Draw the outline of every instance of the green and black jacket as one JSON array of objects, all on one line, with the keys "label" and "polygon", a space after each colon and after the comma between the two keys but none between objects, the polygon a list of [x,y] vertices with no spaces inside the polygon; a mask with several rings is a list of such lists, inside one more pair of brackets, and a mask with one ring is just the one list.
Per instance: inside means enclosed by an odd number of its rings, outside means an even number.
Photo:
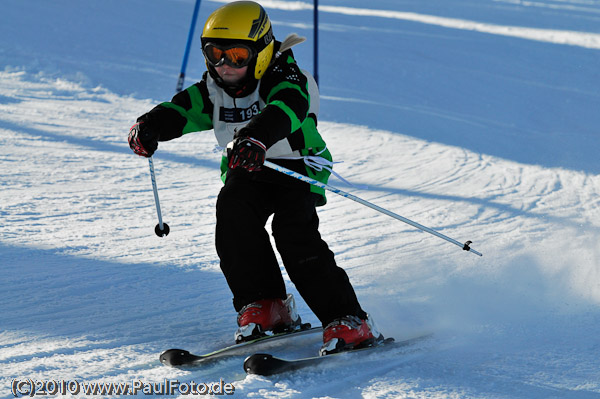
[{"label": "green and black jacket", "polygon": [[[303,157],[317,155],[331,162],[331,155],[317,129],[317,119],[319,99],[317,86],[311,75],[299,68],[295,61],[291,49],[282,53],[278,53],[274,62],[259,81],[254,80],[241,87],[235,88],[225,87],[216,74],[204,73],[202,80],[175,95],[171,101],[162,103],[137,119],[149,125],[153,131],[159,132],[159,141],[168,141],[193,132],[213,130],[220,147],[225,148],[233,139],[234,133],[243,127],[251,129],[251,136],[265,144],[267,148],[267,160],[289,167],[291,158],[294,170],[322,182],[326,183],[331,171],[325,168],[318,171],[304,164]],[[221,164],[222,179],[225,181],[227,170],[227,160],[224,152]],[[309,190],[323,195],[319,205],[325,204],[324,190],[311,185]]]}]

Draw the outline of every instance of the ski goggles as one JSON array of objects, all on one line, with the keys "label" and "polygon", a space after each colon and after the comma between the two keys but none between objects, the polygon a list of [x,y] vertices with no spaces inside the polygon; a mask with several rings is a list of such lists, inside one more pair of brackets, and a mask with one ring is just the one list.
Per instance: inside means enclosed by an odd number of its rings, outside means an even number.
[{"label": "ski goggles", "polygon": [[214,67],[218,67],[226,64],[234,68],[241,68],[248,65],[252,59],[254,54],[251,48],[241,44],[237,44],[228,46],[219,46],[213,43],[207,43],[203,48],[203,52],[207,61]]}]

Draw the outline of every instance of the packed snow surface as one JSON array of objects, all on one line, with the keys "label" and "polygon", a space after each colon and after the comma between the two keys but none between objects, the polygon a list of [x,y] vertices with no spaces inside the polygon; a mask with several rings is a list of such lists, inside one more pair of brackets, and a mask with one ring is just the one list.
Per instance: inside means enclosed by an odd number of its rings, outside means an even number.
[{"label": "packed snow surface", "polygon": [[[125,138],[136,117],[173,95],[191,20],[194,0],[54,0],[3,0],[0,7],[0,273],[4,294],[0,302],[0,397],[12,397],[16,380],[116,383],[176,381],[213,384],[222,381],[234,385],[236,398],[600,398],[600,0],[370,0],[320,0],[319,67],[321,106],[319,127],[337,161],[334,170],[354,185],[332,178],[330,184],[462,242],[470,240],[483,258],[338,195],[328,194],[328,205],[319,209],[322,234],[351,278],[360,300],[384,334],[400,340],[430,333],[433,337],[412,347],[348,356],[316,368],[267,378],[245,375],[242,356],[195,369],[167,368],[158,361],[159,352],[174,346],[205,353],[231,343],[236,324],[231,299],[214,250],[215,200],[221,186],[218,168],[220,155],[212,132],[199,132],[161,145],[154,159],[163,217],[172,232],[162,239],[153,234],[157,219],[147,160],[131,153]],[[278,39],[293,31],[309,39],[293,49],[300,65],[311,72],[313,65],[311,1],[264,1]],[[205,67],[197,40],[205,18],[224,2],[204,0],[187,68],[186,85],[200,79]],[[288,346],[275,346],[268,351],[285,358],[316,355],[319,335]],[[304,302],[296,297],[304,321],[319,324]]]}]

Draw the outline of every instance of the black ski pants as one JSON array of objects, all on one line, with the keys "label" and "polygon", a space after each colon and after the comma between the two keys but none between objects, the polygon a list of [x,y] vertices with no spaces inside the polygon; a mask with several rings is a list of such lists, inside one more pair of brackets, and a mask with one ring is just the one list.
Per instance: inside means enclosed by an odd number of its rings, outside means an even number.
[{"label": "black ski pants", "polygon": [[309,191],[308,186],[280,183],[278,173],[269,169],[250,173],[238,168],[229,172],[224,186],[220,192],[217,202],[216,246],[222,271],[233,294],[234,309],[239,312],[243,306],[257,300],[271,298],[286,298],[286,290],[277,259],[265,227],[268,219],[272,214],[272,232],[276,246],[288,275],[302,297],[324,326],[336,318],[348,315],[355,315],[365,319],[366,315],[361,308],[346,272],[336,265],[333,254],[318,232],[319,222],[315,206],[319,195]]}]

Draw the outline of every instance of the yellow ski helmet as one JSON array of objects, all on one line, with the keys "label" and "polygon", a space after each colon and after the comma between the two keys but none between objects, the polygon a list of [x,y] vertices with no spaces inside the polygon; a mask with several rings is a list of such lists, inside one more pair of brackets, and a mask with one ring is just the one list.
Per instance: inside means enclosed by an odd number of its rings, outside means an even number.
[{"label": "yellow ski helmet", "polygon": [[[217,9],[208,17],[203,30],[201,38],[203,50],[208,43],[224,46],[235,44],[242,44],[248,46],[253,52],[253,59],[249,65],[249,72],[253,70],[253,77],[258,80],[263,76],[271,61],[273,55],[274,41],[271,23],[264,8],[259,4],[253,1],[237,1],[227,4]],[[207,58],[207,66],[211,69]]]}]

